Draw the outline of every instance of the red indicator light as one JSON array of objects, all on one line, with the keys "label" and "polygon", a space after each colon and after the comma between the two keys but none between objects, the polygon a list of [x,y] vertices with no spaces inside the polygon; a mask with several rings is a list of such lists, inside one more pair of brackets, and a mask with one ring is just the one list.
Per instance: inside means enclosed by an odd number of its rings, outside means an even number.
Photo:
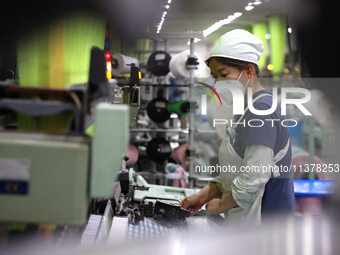
[{"label": "red indicator light", "polygon": [[105,56],[106,60],[109,62],[111,62],[111,52],[110,51],[106,51]]}]

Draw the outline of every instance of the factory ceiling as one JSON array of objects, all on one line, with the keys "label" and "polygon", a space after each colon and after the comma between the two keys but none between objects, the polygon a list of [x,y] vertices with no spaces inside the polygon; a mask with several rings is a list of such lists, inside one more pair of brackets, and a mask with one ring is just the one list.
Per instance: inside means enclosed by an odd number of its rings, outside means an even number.
[{"label": "factory ceiling", "polygon": [[[106,1],[105,5],[103,9],[111,20],[114,33],[124,34],[125,35],[138,37],[142,31],[148,30],[152,33],[156,33],[158,26],[162,19],[162,14],[166,11],[167,13],[162,24],[161,33],[175,32],[202,31],[221,19],[224,19],[236,12],[242,12],[243,15],[220,30],[210,35],[208,39],[214,39],[220,36],[220,34],[228,30],[238,27],[248,27],[257,22],[265,21],[270,15],[277,14],[287,14],[290,0],[257,0],[260,4],[255,6],[254,10],[246,11],[245,8],[249,2],[254,2],[255,0],[208,0],[126,0],[124,1]],[[168,5],[168,10],[165,5]]]},{"label": "factory ceiling", "polygon": [[[1,6],[2,15],[1,18],[0,32],[7,41],[10,42],[22,34],[28,33],[32,30],[64,14],[69,14],[82,9],[91,10],[98,12],[106,17],[113,33],[122,38],[126,37],[135,39],[142,37],[141,35],[147,31],[155,33],[160,22],[163,12],[167,11],[162,28],[160,32],[172,32],[201,31],[207,28],[219,20],[224,19],[236,12],[242,12],[243,15],[225,27],[223,31],[242,26],[249,26],[255,22],[264,21],[272,14],[282,14],[287,13],[289,0],[198,0],[104,0],[100,1],[94,0],[62,0],[55,2],[51,5],[42,0],[27,3],[13,0],[3,0]],[[245,11],[245,7],[249,2],[260,1],[262,3],[250,11]],[[213,39],[219,36],[222,30],[223,29],[211,34],[209,38]],[[165,9],[169,1],[169,9]]]}]

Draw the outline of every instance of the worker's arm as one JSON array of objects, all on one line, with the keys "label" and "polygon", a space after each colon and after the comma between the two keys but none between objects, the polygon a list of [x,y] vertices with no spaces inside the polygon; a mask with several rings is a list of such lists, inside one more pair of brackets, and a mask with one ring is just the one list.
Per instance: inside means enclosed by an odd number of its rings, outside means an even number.
[{"label": "worker's arm", "polygon": [[198,211],[202,206],[214,198],[221,196],[221,193],[216,183],[211,183],[205,187],[198,192],[188,197],[181,201],[181,207],[182,207],[189,210],[193,212],[193,213]]},{"label": "worker's arm", "polygon": [[222,195],[217,185],[218,184],[211,182],[213,183],[211,183],[199,191],[198,194],[204,201],[204,204],[211,200],[212,199],[218,197]]},{"label": "worker's arm", "polygon": [[223,196],[221,199],[216,198],[211,200],[206,206],[206,211],[208,215],[220,214],[236,206],[238,206],[237,205],[232,196],[231,190],[225,194]]},{"label": "worker's arm", "polygon": [[245,208],[250,207],[256,197],[257,193],[268,181],[271,175],[271,171],[264,171],[265,169],[260,166],[275,166],[273,159],[273,150],[267,146],[261,145],[251,145],[246,148],[244,156],[244,166],[257,166],[259,170],[258,172],[252,171],[242,173],[234,179],[232,184],[231,191],[227,193],[220,199],[214,199],[210,201],[207,205],[207,214],[216,214],[224,212],[236,206],[239,206]]}]

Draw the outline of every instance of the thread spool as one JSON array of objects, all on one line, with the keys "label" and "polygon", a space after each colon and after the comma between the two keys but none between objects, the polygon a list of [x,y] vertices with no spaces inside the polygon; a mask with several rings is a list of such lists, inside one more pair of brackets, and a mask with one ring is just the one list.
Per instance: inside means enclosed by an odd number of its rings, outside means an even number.
[{"label": "thread spool", "polygon": [[171,58],[170,54],[164,51],[154,51],[149,57],[147,63],[147,67],[148,69],[153,75],[158,76],[162,76],[166,75],[170,72],[169,67],[170,60]]},{"label": "thread spool", "polygon": [[170,157],[171,153],[171,148],[170,144],[166,139],[162,138],[154,138],[148,143],[147,148],[147,154],[150,160],[152,160],[156,162],[161,163],[165,161]]},{"label": "thread spool", "polygon": [[186,151],[188,147],[188,144],[183,144],[172,151],[171,155],[172,159],[176,161],[178,163],[183,165],[187,165],[189,164],[189,160],[186,157]]},{"label": "thread spool", "polygon": [[147,113],[150,119],[157,123],[161,123],[166,121],[170,118],[170,114],[167,109],[167,106],[169,102],[168,100],[164,98],[159,97],[150,101],[148,105],[147,106]]},{"label": "thread spool", "polygon": [[190,109],[190,103],[186,100],[181,100],[173,102],[169,102],[166,98],[158,97],[152,100],[151,100],[147,106],[147,113],[150,119],[157,123],[161,123],[166,121],[170,119],[170,115],[171,113],[175,113],[180,116],[185,116],[189,113]]},{"label": "thread spool", "polygon": [[126,156],[129,158],[126,162],[126,166],[131,166],[137,163],[139,155],[139,153],[137,147],[133,145],[129,145],[126,152]]},{"label": "thread spool", "polygon": [[130,66],[133,62],[136,66],[139,66],[139,61],[135,58],[116,53],[112,55],[112,74],[115,75],[127,73],[130,73]]},{"label": "thread spool", "polygon": [[[188,78],[190,77],[190,73],[188,69],[186,67],[186,63],[190,54],[190,50],[186,50],[182,52],[178,54],[177,54],[171,58],[169,66],[171,72],[175,77],[179,79],[184,78]],[[210,71],[209,69],[200,56],[196,53],[194,54],[197,59],[199,64],[194,72],[194,76],[197,78],[206,78],[210,77]]]}]

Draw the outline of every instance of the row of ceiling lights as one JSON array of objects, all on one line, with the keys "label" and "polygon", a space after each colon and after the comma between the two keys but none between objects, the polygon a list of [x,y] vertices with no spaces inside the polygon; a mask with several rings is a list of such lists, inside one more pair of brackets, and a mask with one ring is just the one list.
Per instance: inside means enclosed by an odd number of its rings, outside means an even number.
[{"label": "row of ceiling lights", "polygon": [[[206,37],[217,30],[224,25],[229,24],[233,21],[242,16],[243,13],[241,12],[235,12],[233,15],[229,15],[228,18],[220,20],[216,22],[212,25],[203,31],[203,36]],[[259,0],[255,0],[254,2],[250,2],[244,9],[247,11],[250,11],[254,9],[254,7],[259,5],[263,3]],[[197,42],[201,40],[201,39],[196,38],[195,37],[194,42]]]},{"label": "row of ceiling lights", "polygon": [[[233,21],[239,17],[242,16],[242,12],[236,12],[232,15],[229,15],[228,18],[219,21],[215,23],[203,31],[203,36],[205,37],[217,30],[224,25],[231,23]],[[163,24],[165,20],[165,16],[167,15],[167,11],[170,7],[172,0],[168,0],[166,5],[164,6],[166,10],[162,13],[161,20],[157,27],[157,32],[155,33],[160,33]],[[259,0],[255,0],[254,2],[250,2],[244,9],[247,11],[251,11],[256,6],[261,4],[263,3]],[[201,40],[202,39],[195,38],[194,42],[196,43],[197,42]]]},{"label": "row of ceiling lights", "polygon": [[[232,15],[229,15],[228,18],[220,20],[216,22],[212,25],[203,31],[203,36],[206,37],[217,30],[224,25],[229,24],[236,19],[242,16],[244,14],[241,12],[236,12]],[[254,7],[259,5],[263,3],[259,0],[255,0],[254,2],[249,2],[247,6],[243,7],[246,11],[250,11],[254,9]],[[164,11],[162,15],[160,23],[158,24],[157,31],[156,33],[160,33],[163,24],[165,19],[166,14],[167,16],[167,11]],[[164,6],[166,10],[168,10],[172,1],[173,0],[168,0],[166,5]],[[194,43],[198,43],[201,39],[197,38],[194,38]],[[270,39],[270,34],[266,34],[266,39]],[[289,26],[288,31],[290,33],[292,33],[292,30]]]},{"label": "row of ceiling lights", "polygon": [[248,3],[248,4],[244,9],[247,11],[252,11],[250,10],[254,9],[255,6],[262,4],[263,3],[259,0],[256,0],[256,1]]},{"label": "row of ceiling lights", "polygon": [[164,11],[163,12],[162,17],[161,15],[161,20],[157,27],[157,32],[155,33],[160,33],[160,32],[162,28],[162,26],[165,20],[165,16],[167,15],[167,11],[170,7],[170,5],[172,1],[173,0],[168,0],[166,5],[164,6],[166,10]]}]

